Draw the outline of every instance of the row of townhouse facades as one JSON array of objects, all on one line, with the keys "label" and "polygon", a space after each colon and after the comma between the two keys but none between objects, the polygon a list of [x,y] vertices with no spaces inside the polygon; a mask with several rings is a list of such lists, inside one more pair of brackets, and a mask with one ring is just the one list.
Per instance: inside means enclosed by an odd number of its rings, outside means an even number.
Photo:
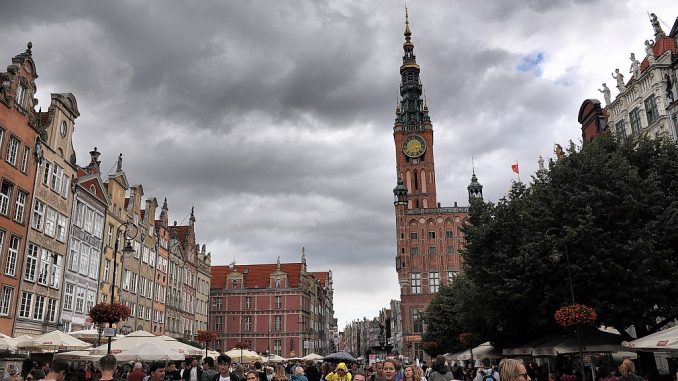
[{"label": "row of townhouse facades", "polygon": [[[35,335],[54,330],[71,331],[93,327],[87,313],[97,302],[110,302],[112,297],[130,307],[132,316],[119,327],[122,331],[145,330],[158,335],[192,338],[198,330],[206,330],[210,280],[211,255],[196,243],[194,213],[192,209],[188,225],[169,225],[167,199],[159,210],[156,198],[145,198],[142,184],[130,185],[123,169],[122,153],[117,158],[115,172],[102,179],[100,154],[96,148],[90,152],[90,162],[85,166],[78,166],[72,140],[79,111],[74,94],[52,94],[48,112],[36,111],[36,71],[30,42],[26,51],[13,57],[6,71],[0,74],[0,332],[9,335]],[[126,256],[122,250],[128,240],[134,251]]]}]

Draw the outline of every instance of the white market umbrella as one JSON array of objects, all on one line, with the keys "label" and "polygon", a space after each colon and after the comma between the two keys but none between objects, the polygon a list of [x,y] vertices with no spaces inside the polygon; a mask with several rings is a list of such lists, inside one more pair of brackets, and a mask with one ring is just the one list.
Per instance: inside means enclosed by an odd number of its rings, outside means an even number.
[{"label": "white market umbrella", "polygon": [[635,340],[621,343],[623,346],[629,348],[652,350],[678,350],[678,325],[640,338]]},{"label": "white market umbrella", "polygon": [[22,341],[18,343],[17,348],[19,350],[79,350],[91,347],[90,344],[57,330],[55,330],[28,340]]},{"label": "white market umbrella", "polygon": [[230,357],[233,362],[246,363],[250,363],[258,361],[262,361],[262,357],[255,352],[245,349],[239,349],[235,348],[223,353]]},{"label": "white market umbrella", "polygon": [[56,353],[53,357],[58,358],[68,361],[98,361],[103,355],[94,355],[90,354],[90,351],[86,350],[81,350],[77,351],[73,351]]},{"label": "white market umbrella", "polygon": [[0,351],[16,351],[19,341],[6,335],[2,335],[0,338]]},{"label": "white market umbrella", "polygon": [[324,357],[315,353],[311,353],[311,354],[305,356],[301,358],[302,360],[309,361],[319,361],[323,360]]},{"label": "white market umbrella", "polygon": [[185,356],[171,349],[162,346],[162,344],[158,341],[147,341],[147,342],[131,348],[121,353],[114,354],[114,355],[118,361],[165,361],[170,360],[175,361],[180,360],[184,360]]},{"label": "white market umbrella", "polygon": [[448,356],[453,360],[462,361],[470,360],[472,355],[474,359],[479,359],[485,357],[492,359],[502,358],[502,355],[496,352],[489,342],[486,342],[470,350],[465,350]]},{"label": "white market umbrella", "polygon": [[274,363],[278,363],[283,362],[288,360],[276,354],[269,354],[267,358],[266,358],[268,362]]},{"label": "white market umbrella", "polygon": [[[157,336],[156,336],[151,333],[141,330],[130,333],[123,338],[112,342],[111,347],[111,351],[113,354],[122,352],[139,345],[149,341],[153,341],[157,340]],[[93,349],[92,352],[94,354],[99,354],[103,355],[108,353],[108,345],[107,343]]]},{"label": "white market umbrella", "polygon": [[[89,329],[87,330],[83,330],[68,332],[68,334],[74,337],[87,342],[94,343],[98,340],[102,342],[107,342],[109,338],[99,333],[97,329]],[[112,337],[112,340],[117,340],[125,336],[117,335],[114,337]]]},{"label": "white market umbrella", "polygon": [[157,337],[159,344],[163,346],[173,350],[179,353],[192,356],[197,355],[204,355],[205,351],[204,349],[199,348],[180,342],[175,338],[168,336],[165,335]]}]

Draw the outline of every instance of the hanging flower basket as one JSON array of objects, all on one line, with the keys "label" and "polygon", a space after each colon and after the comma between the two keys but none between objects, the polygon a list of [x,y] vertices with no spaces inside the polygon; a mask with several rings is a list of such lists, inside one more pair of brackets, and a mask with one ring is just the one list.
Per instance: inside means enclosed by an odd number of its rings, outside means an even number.
[{"label": "hanging flower basket", "polygon": [[589,326],[594,324],[597,319],[597,314],[593,308],[585,305],[577,304],[564,306],[556,311],[554,315],[557,323],[562,327],[567,328],[577,326]]},{"label": "hanging flower basket", "polygon": [[126,320],[130,315],[131,311],[129,307],[118,302],[109,303],[107,302],[101,302],[92,307],[92,308],[89,312],[89,316],[93,322],[97,324],[108,323],[112,324],[117,323],[122,320]]},{"label": "hanging flower basket", "polygon": [[208,343],[212,341],[217,339],[217,333],[213,331],[209,331],[199,330],[197,333],[197,341],[199,342]]}]

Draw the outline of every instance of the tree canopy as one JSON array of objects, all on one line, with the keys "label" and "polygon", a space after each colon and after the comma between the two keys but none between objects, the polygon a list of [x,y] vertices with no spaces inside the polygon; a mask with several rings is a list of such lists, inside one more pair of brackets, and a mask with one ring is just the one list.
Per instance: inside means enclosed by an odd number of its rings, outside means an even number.
[{"label": "tree canopy", "polygon": [[[423,316],[427,325],[426,340],[434,340],[452,347],[458,344],[459,333],[470,332],[500,348],[518,345],[545,334],[560,331],[553,316],[558,307],[571,304],[566,259],[569,259],[575,301],[595,308],[599,323],[617,328],[622,333],[632,325],[640,335],[655,331],[668,321],[678,317],[678,256],[678,146],[666,140],[641,138],[624,144],[602,135],[578,150],[572,148],[562,160],[550,163],[548,170],[534,176],[529,187],[519,182],[514,183],[506,196],[495,203],[473,200],[464,230],[466,245],[462,253],[465,276],[440,290]],[[560,254],[560,262],[552,259],[554,252]]]}]

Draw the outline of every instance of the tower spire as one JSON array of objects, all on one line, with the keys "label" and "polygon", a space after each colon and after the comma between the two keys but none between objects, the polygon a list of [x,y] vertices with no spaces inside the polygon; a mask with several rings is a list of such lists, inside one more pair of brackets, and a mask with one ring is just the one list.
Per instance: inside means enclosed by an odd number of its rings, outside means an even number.
[{"label": "tower spire", "polygon": [[425,108],[425,103],[422,97],[423,89],[419,75],[420,68],[416,61],[416,57],[414,54],[414,45],[412,41],[412,34],[409,22],[409,12],[406,6],[406,15],[404,36],[405,40],[403,47],[404,53],[403,58],[403,62],[400,68],[401,79],[400,92],[400,108],[396,110],[397,116],[396,121],[409,125],[408,130],[418,130],[423,128],[422,123],[431,121]]}]

